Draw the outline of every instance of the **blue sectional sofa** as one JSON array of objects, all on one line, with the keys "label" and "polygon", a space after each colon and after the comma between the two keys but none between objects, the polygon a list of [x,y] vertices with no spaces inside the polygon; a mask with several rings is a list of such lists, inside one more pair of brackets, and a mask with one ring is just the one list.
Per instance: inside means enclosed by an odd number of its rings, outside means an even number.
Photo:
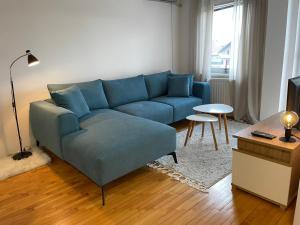
[{"label": "blue sectional sofa", "polygon": [[102,201],[104,206],[104,185],[165,155],[172,155],[176,163],[176,131],[169,124],[183,119],[193,113],[192,107],[210,102],[210,88],[207,82],[191,82],[192,95],[185,97],[167,97],[168,83],[168,77],[171,76],[171,71],[150,75],[142,75],[124,79],[104,81],[100,80],[74,84],[53,84],[47,85],[50,93],[75,85],[80,89],[90,111],[88,114],[79,118],[75,113],[65,108],[57,106],[51,99],[30,103],[30,123],[33,134],[38,144],[50,150],[60,158],[68,162],[91,179],[102,188]]}]

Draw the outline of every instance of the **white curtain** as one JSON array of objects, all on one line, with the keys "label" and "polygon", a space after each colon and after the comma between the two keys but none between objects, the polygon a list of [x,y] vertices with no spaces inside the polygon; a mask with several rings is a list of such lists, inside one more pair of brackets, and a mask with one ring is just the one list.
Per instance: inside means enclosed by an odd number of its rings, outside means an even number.
[{"label": "white curtain", "polygon": [[300,7],[299,0],[289,0],[288,10],[287,27],[286,32],[285,45],[283,65],[281,85],[280,96],[279,111],[286,109],[287,89],[288,79],[296,76],[300,76]]},{"label": "white curtain", "polygon": [[197,17],[197,35],[196,40],[195,69],[196,75],[198,80],[202,80],[205,81],[209,80],[211,76],[211,72],[210,68],[211,62],[212,39],[213,11],[214,13],[214,0],[198,0]]},{"label": "white curtain", "polygon": [[233,20],[234,28],[232,36],[231,49],[231,54],[230,58],[231,58],[230,62],[229,79],[232,81],[237,79],[238,78],[237,74],[238,70],[239,55],[241,55],[242,54],[240,46],[242,42],[241,41],[241,34],[243,14],[243,0],[236,0],[234,1],[233,14]]},{"label": "white curtain", "polygon": [[236,120],[242,120],[254,123],[259,120],[261,97],[261,92],[263,69],[265,38],[267,14],[267,0],[235,0],[235,18],[236,30],[234,35],[233,52],[232,50],[233,60],[231,67],[230,78],[233,82],[234,86],[233,90],[234,102],[234,116]]}]

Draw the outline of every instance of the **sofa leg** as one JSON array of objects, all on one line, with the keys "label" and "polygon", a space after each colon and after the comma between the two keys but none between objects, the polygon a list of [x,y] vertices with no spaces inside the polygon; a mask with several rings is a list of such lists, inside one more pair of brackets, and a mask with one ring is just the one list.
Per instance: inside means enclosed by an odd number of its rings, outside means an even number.
[{"label": "sofa leg", "polygon": [[175,163],[178,164],[176,153],[177,152],[173,152],[168,154],[171,155],[173,158]]},{"label": "sofa leg", "polygon": [[101,187],[102,195],[102,206],[105,206],[105,197],[104,186]]}]

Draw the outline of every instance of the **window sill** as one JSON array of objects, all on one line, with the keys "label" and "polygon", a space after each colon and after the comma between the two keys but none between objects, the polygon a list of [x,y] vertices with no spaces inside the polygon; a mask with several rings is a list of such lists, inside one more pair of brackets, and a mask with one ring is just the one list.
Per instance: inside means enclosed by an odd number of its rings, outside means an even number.
[{"label": "window sill", "polygon": [[211,74],[211,78],[214,79],[222,78],[223,79],[229,79],[229,75],[227,74]]}]

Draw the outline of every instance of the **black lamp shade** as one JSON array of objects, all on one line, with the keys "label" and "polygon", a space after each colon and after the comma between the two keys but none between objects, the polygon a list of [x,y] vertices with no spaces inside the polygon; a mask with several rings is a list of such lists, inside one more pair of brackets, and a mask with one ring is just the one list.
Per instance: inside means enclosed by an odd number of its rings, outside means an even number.
[{"label": "black lamp shade", "polygon": [[36,65],[39,64],[39,60],[33,55],[30,53],[28,55],[28,66],[31,67]]}]

